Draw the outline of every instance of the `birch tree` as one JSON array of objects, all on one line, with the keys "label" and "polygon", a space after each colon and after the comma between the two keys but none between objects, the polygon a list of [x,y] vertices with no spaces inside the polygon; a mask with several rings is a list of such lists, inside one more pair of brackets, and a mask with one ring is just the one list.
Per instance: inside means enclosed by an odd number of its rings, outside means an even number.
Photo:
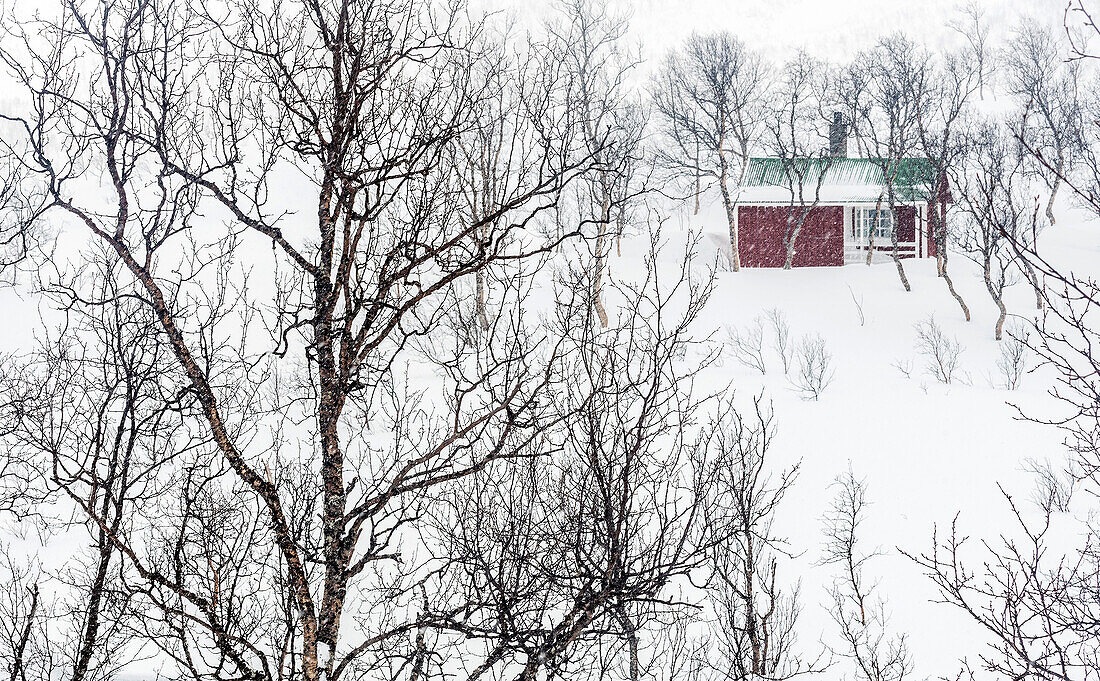
[{"label": "birch tree", "polygon": [[710,185],[717,184],[728,224],[731,248],[730,265],[735,272],[740,269],[736,215],[737,200],[749,157],[764,131],[760,125],[768,82],[767,68],[761,57],[728,32],[692,35],[682,47],[669,54],[660,66],[652,84],[654,108],[658,116],[662,139],[657,151],[658,161],[681,178],[706,179]]},{"label": "birch tree", "polygon": [[[908,187],[914,183],[908,159],[919,146],[918,113],[926,103],[929,58],[928,52],[901,33],[880,40],[875,47],[861,54],[849,68],[845,78],[846,84],[843,90],[852,118],[853,132],[861,153],[877,165],[885,188],[878,204],[885,204],[894,217],[891,233],[892,258],[905,291],[912,290],[898,252],[897,221],[898,187],[903,181]],[[867,264],[870,264],[874,250],[873,231],[868,238]]]},{"label": "birch tree", "polygon": [[949,292],[959,305],[967,322],[971,320],[970,310],[960,293],[956,290],[948,269],[949,245],[955,243],[950,233],[946,200],[952,191],[948,179],[957,177],[956,170],[964,161],[967,150],[968,103],[976,88],[980,89],[975,68],[970,64],[965,54],[944,54],[938,64],[932,82],[929,106],[918,111],[918,127],[921,151],[930,162],[934,176],[928,186],[930,190],[925,197],[932,207],[929,217],[933,240],[936,247],[937,275],[943,279]]},{"label": "birch tree", "polygon": [[[170,470],[154,509],[177,522],[114,527],[118,511],[90,503],[78,507],[129,572],[145,613],[142,635],[192,678],[303,678],[388,675],[424,656],[419,640],[445,617],[423,607],[425,564],[405,551],[436,489],[524,453],[545,413],[556,345],[527,325],[515,300],[546,256],[582,233],[546,219],[569,188],[598,167],[603,144],[585,138],[572,73],[538,41],[512,47],[521,54],[520,124],[508,135],[516,157],[507,192],[486,195],[474,217],[457,181],[456,159],[477,158],[490,149],[465,150],[493,88],[481,89],[486,24],[455,4],[415,0],[205,4],[202,9],[170,0],[135,0],[116,3],[62,3],[59,19],[8,22],[0,59],[25,92],[27,107],[3,112],[20,134],[4,137],[5,160],[36,184],[45,204],[22,213],[16,229],[30,235],[57,220],[103,249],[82,251],[93,262],[77,265],[112,283],[104,289],[75,280],[62,259],[50,263],[74,291],[56,304],[80,308],[128,298],[154,329],[160,360],[158,395],[198,441]],[[480,271],[502,276],[499,296],[511,296],[492,343],[474,347],[457,339],[447,354],[422,354],[418,339],[448,332],[447,317]],[[429,398],[408,383],[409,366],[426,364],[439,371]]]},{"label": "birch tree", "polygon": [[808,218],[821,201],[821,188],[835,160],[828,149],[830,117],[827,111],[831,86],[827,66],[803,52],[781,68],[773,89],[767,127],[768,131],[766,147],[778,161],[785,188],[790,192],[783,241],[786,253],[783,269],[790,269],[793,265],[798,237]]}]

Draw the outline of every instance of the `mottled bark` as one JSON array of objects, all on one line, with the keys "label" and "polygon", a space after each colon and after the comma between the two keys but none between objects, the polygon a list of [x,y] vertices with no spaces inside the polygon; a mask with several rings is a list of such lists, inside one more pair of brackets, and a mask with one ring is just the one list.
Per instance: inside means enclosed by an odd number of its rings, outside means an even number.
[{"label": "mottled bark", "polygon": [[993,283],[991,273],[991,259],[987,254],[984,259],[983,270],[983,279],[990,296],[997,306],[999,311],[999,316],[995,326],[995,339],[999,341],[1002,339],[1003,329],[1007,313],[1002,294],[998,287]]},{"label": "mottled bark", "polygon": [[719,178],[720,189],[724,207],[727,217],[731,247],[730,262],[732,271],[736,272],[740,270],[740,261],[738,235],[736,216],[736,207],[728,186],[728,162],[724,152],[718,152],[720,169]]},{"label": "mottled bark", "polygon": [[786,253],[783,269],[788,270],[792,269],[793,265],[793,260],[796,254],[796,243],[805,222],[809,214],[809,209],[799,209],[799,214],[797,218],[793,217],[794,213],[794,209],[792,208],[787,220],[787,229],[784,235],[784,242]]},{"label": "mottled bark", "polygon": [[892,195],[890,201],[890,210],[892,218],[891,235],[892,257],[902,284],[906,292],[911,292],[911,286],[909,282],[900,257],[899,251],[897,210]]}]

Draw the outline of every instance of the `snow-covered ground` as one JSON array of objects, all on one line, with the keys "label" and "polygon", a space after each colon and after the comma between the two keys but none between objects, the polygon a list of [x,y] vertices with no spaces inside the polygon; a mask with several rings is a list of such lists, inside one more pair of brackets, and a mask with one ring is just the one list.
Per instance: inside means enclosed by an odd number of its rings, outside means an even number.
[{"label": "snow-covered ground", "polygon": [[[935,602],[935,587],[899,549],[916,554],[930,549],[934,525],[947,529],[958,512],[960,529],[975,537],[995,537],[1011,524],[1010,511],[997,485],[1016,498],[1030,498],[1034,479],[1027,462],[1047,460],[1061,466],[1067,458],[1059,430],[1020,419],[1016,406],[1034,416],[1053,416],[1055,406],[1046,393],[1053,377],[1039,369],[1025,376],[1018,390],[1006,390],[997,367],[1001,347],[992,335],[997,313],[974,264],[955,253],[949,262],[954,281],[973,313],[969,324],[936,272],[934,259],[904,261],[913,291],[904,291],[893,263],[793,270],[757,269],[717,273],[716,290],[706,309],[700,333],[713,329],[718,343],[727,337],[729,328],[745,328],[774,307],[786,316],[795,344],[803,334],[821,334],[832,357],[836,376],[818,401],[805,401],[785,375],[766,323],[767,374],[740,364],[726,348],[720,366],[707,372],[708,385],[731,384],[742,401],[762,392],[773,403],[778,429],[773,461],[774,471],[801,460],[801,473],[777,520],[777,534],[788,537],[797,557],[783,566],[787,580],[801,580],[803,604],[801,641],[809,653],[821,647],[816,639],[835,640],[836,632],[825,607],[836,566],[821,566],[822,518],[835,491],[830,484],[849,467],[867,483],[870,506],[863,536],[863,550],[883,552],[868,564],[867,575],[880,582],[879,594],[887,599],[894,632],[908,634],[918,679],[954,675],[960,658],[980,652],[981,631],[960,613]],[[1042,252],[1053,261],[1082,273],[1100,274],[1100,225],[1066,208],[1063,220],[1041,237]],[[927,373],[915,349],[916,324],[930,318],[963,346],[958,381],[946,386]],[[665,230],[664,267],[677,269],[688,230],[704,230],[693,266],[701,271],[727,247],[716,206],[686,220],[680,230]],[[1023,280],[1007,290],[1008,328],[1035,315],[1034,296]],[[622,276],[640,266],[647,240],[627,239],[611,267]],[[849,672],[841,662],[825,676],[840,679]],[[912,364],[909,378],[896,366]],[[856,301],[862,305],[865,322],[861,323]]]}]

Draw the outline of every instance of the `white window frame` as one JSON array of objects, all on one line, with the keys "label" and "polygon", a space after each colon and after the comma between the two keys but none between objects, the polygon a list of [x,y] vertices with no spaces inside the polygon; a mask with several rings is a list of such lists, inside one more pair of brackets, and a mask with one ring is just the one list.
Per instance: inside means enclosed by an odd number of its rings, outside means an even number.
[{"label": "white window frame", "polygon": [[873,226],[875,230],[875,239],[890,239],[895,225],[895,219],[894,211],[888,208],[856,208],[852,223],[853,235],[858,241],[866,241],[868,237],[868,231]]}]

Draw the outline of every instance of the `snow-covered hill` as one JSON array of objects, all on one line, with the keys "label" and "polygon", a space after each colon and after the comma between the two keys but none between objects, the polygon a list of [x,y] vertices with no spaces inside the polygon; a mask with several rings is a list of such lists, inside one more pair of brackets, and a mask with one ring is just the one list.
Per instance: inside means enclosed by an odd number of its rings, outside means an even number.
[{"label": "snow-covered hill", "polygon": [[[1047,393],[1053,377],[1040,367],[1024,376],[1017,390],[1007,390],[997,365],[1002,349],[992,334],[997,315],[975,264],[955,253],[949,262],[954,281],[973,313],[968,324],[929,259],[904,261],[913,291],[905,292],[892,263],[792,270],[749,269],[717,272],[716,290],[704,314],[704,323],[719,344],[727,341],[731,329],[745,330],[760,320],[764,325],[766,374],[740,363],[725,343],[721,366],[707,373],[709,387],[730,384],[744,402],[762,392],[773,403],[778,429],[773,465],[776,470],[801,460],[801,473],[777,520],[778,535],[788,537],[797,556],[782,567],[787,580],[802,582],[801,644],[811,652],[838,636],[826,610],[827,590],[838,568],[822,565],[822,517],[834,495],[833,480],[849,467],[867,483],[870,505],[862,549],[883,553],[868,564],[867,573],[880,582],[879,594],[887,599],[894,632],[908,634],[918,679],[955,675],[960,658],[980,652],[981,631],[960,613],[936,602],[934,585],[898,549],[917,554],[930,549],[934,526],[946,529],[958,513],[960,530],[975,537],[995,537],[1011,524],[1010,511],[997,485],[1016,498],[1027,499],[1033,490],[1032,462],[1052,461],[1057,468],[1067,459],[1059,430],[1020,419],[1018,408],[1033,416],[1054,416],[1055,405]],[[766,316],[777,309],[789,322],[792,345],[804,335],[820,334],[832,356],[835,378],[817,401],[804,399],[784,372]],[[1046,256],[1080,274],[1100,270],[1100,226],[1067,209],[1065,219],[1042,236],[1041,247]],[[702,271],[727,248],[718,213],[708,211],[685,220],[680,230],[664,233],[666,268],[680,268],[678,256],[692,229],[705,229],[692,266]],[[931,319],[962,348],[956,380],[947,386],[925,371],[925,359],[916,351],[916,325]],[[1024,328],[1036,313],[1034,297],[1025,280],[1008,288],[1009,328]],[[627,238],[612,270],[623,276],[639,266],[648,241]],[[843,661],[825,675],[831,679],[847,677]]]}]

